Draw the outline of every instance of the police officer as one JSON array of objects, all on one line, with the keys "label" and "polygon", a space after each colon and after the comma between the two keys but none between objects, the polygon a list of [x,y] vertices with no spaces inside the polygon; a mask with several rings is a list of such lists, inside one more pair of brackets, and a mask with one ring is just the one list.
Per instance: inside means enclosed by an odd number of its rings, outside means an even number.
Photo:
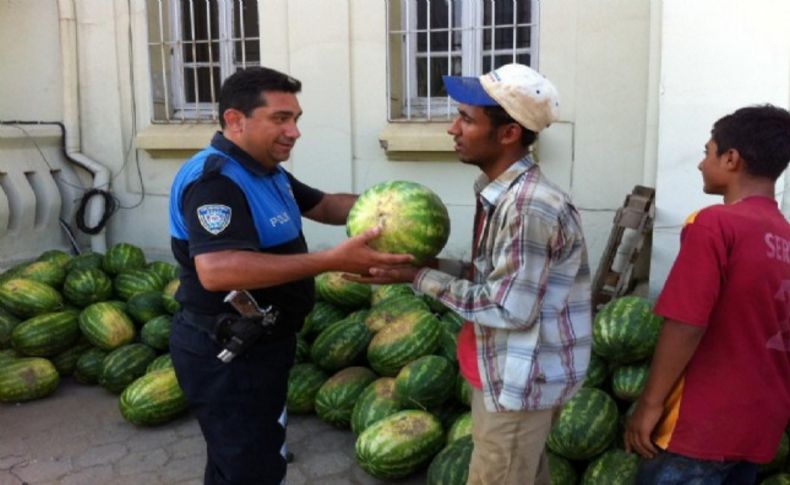
[{"label": "police officer", "polygon": [[[287,464],[281,453],[286,434],[278,420],[285,406],[288,373],[295,355],[295,335],[314,303],[314,275],[331,270],[363,274],[376,265],[406,263],[410,256],[379,253],[365,244],[379,234],[376,228],[325,251],[308,252],[301,225],[301,216],[327,224],[342,225],[357,196],[350,194],[327,194],[301,183],[278,164],[288,159],[300,132],[296,126],[302,112],[296,96],[302,84],[290,76],[268,68],[249,68],[233,74],[222,85],[219,101],[221,131],[215,134],[210,145],[184,164],[174,179],[170,199],[170,225],[172,250],[180,266],[180,287],[176,296],[183,309],[174,316],[169,348],[178,380],[197,418],[207,445],[206,484],[280,484],[284,478]],[[217,335],[219,316],[234,311],[223,299],[230,290],[249,290],[261,308],[270,305],[280,313],[273,327],[245,351],[226,364],[216,357],[223,348]]]}]

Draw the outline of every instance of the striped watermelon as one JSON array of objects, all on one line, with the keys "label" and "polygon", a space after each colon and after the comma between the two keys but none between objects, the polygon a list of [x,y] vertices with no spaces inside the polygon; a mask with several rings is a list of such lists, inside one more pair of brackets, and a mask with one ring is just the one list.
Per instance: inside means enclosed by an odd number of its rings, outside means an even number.
[{"label": "striped watermelon", "polygon": [[11,337],[13,348],[24,355],[44,357],[53,356],[71,347],[80,336],[77,311],[62,311],[39,315],[24,321],[14,328]]},{"label": "striped watermelon", "polygon": [[402,409],[419,409],[426,410],[440,405],[452,396],[456,381],[457,371],[448,359],[435,355],[428,355],[416,359],[403,367],[399,372],[395,381],[395,395]]},{"label": "striped watermelon", "polygon": [[0,366],[3,361],[12,360],[23,356],[13,349],[5,349],[0,351]]},{"label": "striped watermelon", "polygon": [[376,379],[376,375],[371,370],[364,367],[355,366],[344,369],[332,376],[321,386],[316,395],[315,402],[316,412],[321,419],[334,426],[341,428],[349,428],[352,410],[355,403],[367,385]]},{"label": "striped watermelon", "polygon": [[453,311],[448,311],[441,315],[441,321],[444,327],[457,334],[461,329],[465,321],[462,317]]},{"label": "striped watermelon", "polygon": [[103,260],[102,269],[111,275],[115,275],[128,270],[144,268],[145,264],[145,257],[143,251],[138,247],[128,243],[117,243],[110,248],[104,256]]},{"label": "striped watermelon", "polygon": [[164,307],[163,298],[163,293],[159,291],[145,291],[147,292],[136,293],[128,299],[125,312],[137,323],[141,325],[157,317],[168,314]]},{"label": "striped watermelon", "polygon": [[159,276],[161,281],[168,282],[179,278],[179,274],[178,268],[171,263],[160,261],[154,261],[149,263],[145,267],[145,269],[151,271]]},{"label": "striped watermelon", "polygon": [[398,284],[391,284],[376,286],[372,288],[370,303],[371,307],[374,307],[383,301],[396,296],[414,296],[415,294],[411,287],[411,285],[406,283],[402,283]]},{"label": "striped watermelon", "polygon": [[22,262],[16,264],[5,270],[0,275],[0,284],[10,279],[16,278],[19,273],[30,263],[28,262]]},{"label": "striped watermelon", "polygon": [[56,249],[51,250],[47,250],[40,254],[36,261],[41,261],[52,262],[58,265],[64,270],[73,258],[71,255],[62,250]]},{"label": "striped watermelon", "polygon": [[108,351],[96,347],[92,347],[84,352],[77,360],[73,374],[76,381],[83,384],[97,384],[103,361],[108,353]]},{"label": "striped watermelon", "polygon": [[351,417],[351,427],[352,431],[355,435],[359,435],[365,429],[374,423],[401,410],[399,403],[394,394],[395,379],[390,377],[381,377],[369,384],[364,390],[354,405]]},{"label": "striped watermelon", "polygon": [[146,373],[161,369],[169,368],[173,368],[171,354],[168,353],[160,355],[150,362],[146,368]]},{"label": "striped watermelon", "polygon": [[24,267],[17,275],[18,278],[27,279],[40,282],[57,289],[61,287],[66,276],[64,266],[54,260],[42,260],[33,262]]},{"label": "striped watermelon", "polygon": [[605,360],[592,352],[584,383],[584,387],[591,387],[600,388],[607,380],[609,373],[608,365]]},{"label": "striped watermelon", "polygon": [[785,473],[781,473],[769,476],[764,480],[760,482],[760,485],[790,485],[790,472]]},{"label": "striped watermelon", "polygon": [[323,300],[342,308],[359,308],[368,306],[372,289],[370,285],[350,281],[344,278],[342,272],[326,272],[318,275],[315,279],[315,286],[318,297]]},{"label": "striped watermelon", "polygon": [[67,301],[79,307],[84,307],[93,303],[106,300],[112,296],[112,283],[109,277],[104,272],[99,269],[91,268],[85,269],[77,269],[70,271],[67,275],[63,285],[63,294]]},{"label": "striped watermelon", "polygon": [[612,376],[612,392],[619,398],[628,401],[635,401],[642,392],[647,381],[650,365],[648,361],[639,363],[619,366],[615,369]]},{"label": "striped watermelon", "polygon": [[158,274],[148,270],[142,269],[131,269],[122,272],[117,275],[113,281],[113,285],[116,295],[123,300],[127,301],[133,296],[139,293],[156,291],[161,292],[165,284]]},{"label": "striped watermelon", "polygon": [[0,303],[6,310],[19,317],[30,317],[55,311],[63,307],[63,300],[60,294],[53,288],[45,284],[36,281],[19,278],[12,278],[0,283]]},{"label": "striped watermelon", "polygon": [[380,479],[396,479],[404,477],[414,472],[430,460],[444,445],[444,431],[438,419],[428,412],[417,410],[404,410],[386,417],[372,424],[361,433],[357,439],[355,449],[357,463],[369,474]]},{"label": "striped watermelon", "polygon": [[447,400],[442,404],[429,410],[429,412],[437,418],[442,425],[443,429],[448,430],[460,416],[469,411],[469,408],[461,406],[453,400]]},{"label": "striped watermelon", "polygon": [[112,351],[104,358],[98,380],[99,384],[111,392],[118,394],[122,392],[126,387],[136,379],[146,373],[146,368],[156,356],[155,351],[146,345],[139,343],[133,343],[118,348]]},{"label": "striped watermelon", "polygon": [[428,306],[431,311],[437,314],[443,314],[450,309],[443,303],[437,299],[433,297],[423,293],[422,297]]},{"label": "striped watermelon", "polygon": [[344,319],[357,321],[361,323],[364,323],[370,313],[370,309],[366,308],[361,308],[353,311],[344,317]]},{"label": "striped watermelon", "polygon": [[50,358],[49,359],[55,367],[61,377],[72,375],[76,367],[76,364],[80,356],[88,350],[93,347],[87,340],[83,338],[64,351]]},{"label": "striped watermelon", "polygon": [[561,456],[555,454],[548,450],[544,450],[548,465],[550,477],[550,485],[575,485],[578,480],[578,475],[572,463],[567,459]]},{"label": "striped watermelon", "polygon": [[180,280],[174,279],[167,283],[162,290],[162,304],[164,309],[170,314],[174,314],[180,310],[180,303],[176,300],[175,296],[180,284]]},{"label": "striped watermelon", "polygon": [[576,460],[584,460],[589,459],[606,449],[613,440],[617,431],[618,417],[618,410],[615,401],[604,392],[594,388],[581,388],[563,407],[548,436],[546,445],[552,451],[569,459]]},{"label": "striped watermelon", "polygon": [[347,232],[349,236],[354,236],[374,227],[381,227],[381,234],[367,244],[375,249],[389,253],[412,254],[418,264],[426,259],[437,255],[444,247],[448,239],[450,231],[450,220],[446,207],[438,196],[426,187],[414,182],[402,181],[391,181],[374,185],[361,194],[349,212],[347,222]]},{"label": "striped watermelon", "polygon": [[630,363],[650,357],[653,352],[660,333],[662,318],[654,314],[649,301],[637,296],[624,296],[608,302],[595,316],[593,327],[593,338],[592,351],[610,362],[617,364]]},{"label": "striped watermelon", "polygon": [[171,330],[172,320],[170,315],[161,315],[150,320],[144,324],[140,332],[140,340],[145,344],[158,351],[167,351],[169,348],[169,341]]},{"label": "striped watermelon", "polygon": [[94,346],[107,350],[112,350],[133,341],[135,335],[135,327],[131,320],[123,311],[119,309],[117,304],[109,301],[95,303],[85,308],[79,315],[79,326],[81,331]]},{"label": "striped watermelon", "polygon": [[427,304],[418,296],[413,294],[409,295],[396,295],[389,298],[382,303],[371,308],[370,312],[365,320],[365,323],[372,333],[376,333],[387,325],[399,319],[401,315],[409,311],[419,309],[426,311],[430,311]]},{"label": "striped watermelon", "polygon": [[439,349],[437,353],[447,358],[452,362],[457,362],[457,341],[460,330],[463,324],[463,320],[458,315],[451,311],[448,311],[441,316],[441,332]]},{"label": "striped watermelon", "polygon": [[300,332],[301,335],[308,340],[312,340],[324,330],[334,323],[346,318],[346,311],[330,303],[322,301],[317,301],[312,309],[305,318],[304,324]]},{"label": "striped watermelon", "polygon": [[631,485],[636,483],[636,477],[639,464],[639,455],[628,453],[623,450],[615,448],[607,451],[598,457],[588,465],[584,473],[581,481],[581,485],[598,485],[604,483],[608,485]]},{"label": "striped watermelon", "polygon": [[96,252],[90,252],[88,253],[84,253],[74,257],[69,261],[65,268],[67,274],[76,269],[102,269],[102,265],[104,254]]},{"label": "striped watermelon", "polygon": [[126,313],[127,303],[123,301],[119,300],[107,300],[105,303],[111,304],[113,306],[117,309],[125,314]]},{"label": "striped watermelon", "polygon": [[186,398],[177,381],[174,369],[166,368],[153,371],[142,376],[133,381],[122,393],[119,399],[119,406],[122,416],[131,423],[138,425],[154,425],[169,421],[186,410],[188,405]]},{"label": "striped watermelon", "polygon": [[21,321],[21,320],[9,312],[0,307],[0,349],[11,347],[11,334],[13,330]]},{"label": "striped watermelon", "polygon": [[0,402],[16,402],[32,400],[44,397],[54,392],[58,385],[60,379],[56,369],[49,360],[38,357],[23,357],[4,361],[0,368]]},{"label": "striped watermelon", "polygon": [[390,376],[395,376],[403,366],[420,357],[434,352],[438,348],[441,329],[439,321],[432,313],[424,310],[417,309],[405,313],[375,334],[368,347],[367,356],[371,366],[379,375]]},{"label": "striped watermelon", "polygon": [[427,485],[466,485],[468,478],[469,465],[474,446],[471,434],[452,441],[448,441],[447,446],[435,456],[428,468],[427,475]]},{"label": "striped watermelon", "polygon": [[293,366],[289,374],[286,405],[289,413],[300,414],[312,413],[315,409],[315,401],[316,395],[321,387],[330,377],[326,372],[316,365],[312,363],[301,363]]},{"label": "striped watermelon", "polygon": [[459,371],[457,375],[456,381],[455,392],[455,396],[458,402],[467,406],[471,406],[471,402],[473,390],[472,386],[466,378]]},{"label": "striped watermelon", "polygon": [[451,426],[448,431],[447,436],[447,442],[449,443],[465,436],[471,436],[472,432],[472,420],[471,411],[468,411],[459,416]]},{"label": "striped watermelon", "polygon": [[324,369],[330,371],[335,371],[353,364],[363,354],[372,338],[372,334],[363,322],[353,318],[347,318],[332,324],[317,337],[312,345],[310,353],[312,361]]},{"label": "striped watermelon", "polygon": [[783,433],[781,437],[780,443],[776,453],[772,461],[766,464],[761,464],[757,466],[760,474],[765,474],[781,470],[787,459],[790,449],[790,441],[787,434]]},{"label": "striped watermelon", "polygon": [[299,334],[297,334],[296,339],[296,348],[294,360],[294,364],[297,364],[309,361],[310,357],[310,344]]}]

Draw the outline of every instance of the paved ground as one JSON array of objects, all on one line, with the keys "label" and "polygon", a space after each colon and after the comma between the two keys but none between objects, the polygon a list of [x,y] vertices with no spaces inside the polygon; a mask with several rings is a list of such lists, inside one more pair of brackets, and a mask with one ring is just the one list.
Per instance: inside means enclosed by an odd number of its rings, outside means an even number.
[{"label": "paved ground", "polygon": [[[205,446],[195,419],[188,415],[157,428],[138,428],[124,421],[117,408],[117,397],[97,386],[82,386],[69,378],[63,380],[55,394],[42,400],[14,405],[0,404],[0,485],[45,484],[70,485],[114,485],[201,484],[205,455]],[[291,418],[288,429],[288,445],[296,455],[296,461],[289,466],[287,484],[297,485],[384,484],[364,473],[353,460],[354,438],[352,432],[336,430],[313,416]],[[402,485],[417,485],[426,482],[423,472],[398,483]]]}]

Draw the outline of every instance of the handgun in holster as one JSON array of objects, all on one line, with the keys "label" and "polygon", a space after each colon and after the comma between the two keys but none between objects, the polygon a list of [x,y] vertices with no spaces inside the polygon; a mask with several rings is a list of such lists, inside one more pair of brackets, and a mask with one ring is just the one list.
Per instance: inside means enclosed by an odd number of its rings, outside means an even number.
[{"label": "handgun in holster", "polygon": [[216,336],[223,349],[216,357],[226,364],[243,352],[263,336],[272,334],[276,325],[279,315],[279,310],[270,305],[265,308],[259,307],[253,296],[247,290],[233,290],[225,297],[224,301],[232,306],[239,314],[223,314],[219,316],[216,325]]}]

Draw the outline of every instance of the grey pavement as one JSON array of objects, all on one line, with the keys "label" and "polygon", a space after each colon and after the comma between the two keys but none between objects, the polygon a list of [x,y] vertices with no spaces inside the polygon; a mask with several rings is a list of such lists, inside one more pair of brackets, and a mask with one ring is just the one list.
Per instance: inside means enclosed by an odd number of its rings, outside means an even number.
[{"label": "grey pavement", "polygon": [[[201,485],[205,459],[205,445],[196,421],[190,414],[171,422],[154,428],[138,427],[125,422],[118,409],[118,397],[97,386],[83,386],[66,377],[53,395],[40,400],[17,404],[0,404],[0,485],[45,484],[68,485],[133,485],[178,484]],[[339,430],[324,423],[315,416],[290,416],[287,443],[297,458],[288,468],[287,483],[291,485],[319,485],[348,484],[371,485],[390,483],[413,485],[425,483],[425,471],[398,482],[380,481],[366,474],[354,461],[354,437],[350,430]]]}]

